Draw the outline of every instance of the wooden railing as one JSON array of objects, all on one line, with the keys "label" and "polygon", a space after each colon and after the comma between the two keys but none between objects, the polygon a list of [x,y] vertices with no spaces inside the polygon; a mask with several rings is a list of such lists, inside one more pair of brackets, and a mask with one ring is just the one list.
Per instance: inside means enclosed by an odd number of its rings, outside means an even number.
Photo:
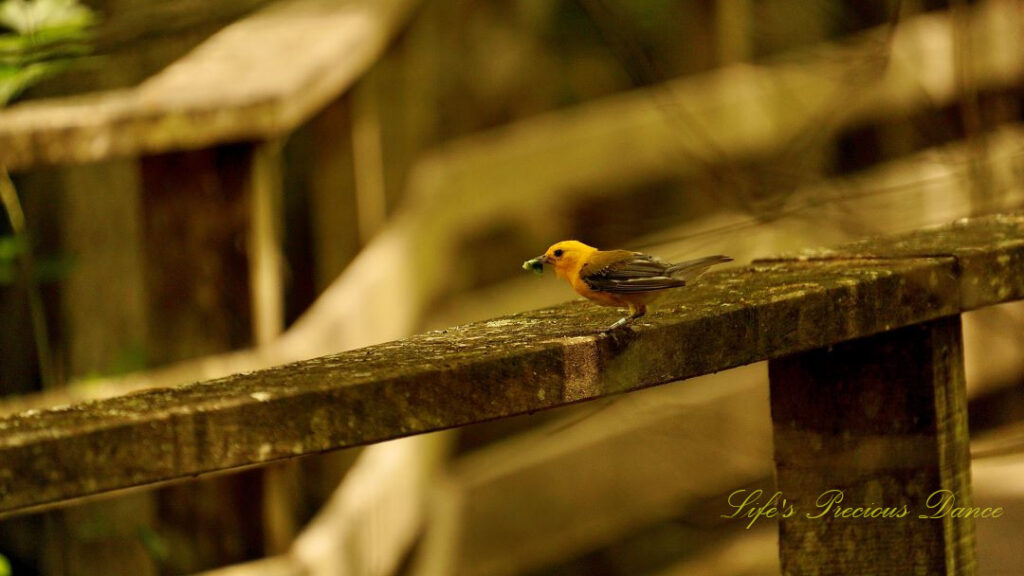
[{"label": "wooden railing", "polygon": [[[958,490],[968,504],[962,398],[958,383],[955,316],[963,311],[1021,297],[1020,216],[1005,216],[896,239],[811,256],[762,261],[734,272],[712,275],[636,329],[605,337],[596,333],[614,314],[577,304],[477,324],[229,378],[10,416],[0,420],[0,516],[14,515],[97,494],[275,462],[303,455],[571,404],[770,358],[780,487],[801,506],[819,487],[805,482],[822,474],[822,462],[853,474],[825,476],[829,487],[845,488],[849,502],[862,497],[860,481],[868,477],[909,501],[933,486]],[[116,157],[140,157],[148,173],[145,212],[173,225],[149,230],[143,252],[148,268],[170,277],[186,273],[162,247],[179,246],[174,227],[209,209],[195,193],[211,176],[225,188],[231,209],[245,211],[248,276],[233,277],[223,294],[249,293],[249,300],[219,297],[250,322],[251,339],[220,338],[200,354],[271,341],[282,328],[278,217],[282,165],[279,140],[338,98],[372,64],[415,3],[299,0],[277,4],[222,31],[193,53],[137,88],[93,97],[23,103],[0,113],[0,159],[16,171],[56,163],[104,162]],[[411,259],[402,269],[424,289],[404,303],[418,312],[441,290],[445,269],[425,269],[415,250],[452,248],[474,218],[509,217],[541,227],[527,210],[555,209],[569,189],[581,196],[609,181],[632,182],[702,170],[695,156],[680,155],[673,105],[686,105],[705,132],[723,135],[719,146],[733,159],[754,156],[789,138],[822,111],[811,105],[779,126],[749,120],[769,117],[794,91],[827,99],[838,83],[828,81],[832,55],[826,50],[811,68],[738,66],[585,105],[564,115],[544,116],[489,135],[485,146],[457,145],[440,150],[416,169],[408,187],[414,231],[391,234],[377,247]],[[902,23],[892,45],[894,73],[828,124],[834,127],[956,97],[950,62],[919,48],[949,35],[950,21],[939,14]],[[924,550],[915,567],[934,572],[940,555],[948,572],[970,563],[970,522],[939,522],[908,529],[910,519],[850,534],[840,525],[784,521],[783,555],[790,571],[803,571],[802,561],[855,573],[856,561],[823,557],[839,547],[873,550],[898,530],[911,531]],[[157,327],[153,347],[161,354],[174,349],[182,333],[209,339],[202,301],[153,298],[147,305]],[[860,358],[880,358],[895,348],[908,350],[900,381],[921,388],[920,402],[896,412],[891,389],[878,389],[876,374],[857,374]],[[1012,84],[1020,74],[1020,57],[977,51],[980,86]],[[936,427],[879,429],[853,416],[832,398],[893,408],[878,413],[894,422],[908,416],[942,424]],[[242,174],[217,174],[218,161],[178,164],[177,151],[214,149],[236,161]],[[236,233],[225,233],[213,243],[182,246],[214,254],[217,263],[238,250]],[[827,408],[851,436],[831,441],[811,414]],[[983,10],[971,25],[1013,36],[1013,21]],[[823,364],[847,365],[842,394],[813,394],[838,381],[814,369]],[[390,279],[377,275],[358,294],[382,294]],[[923,479],[895,466],[908,463],[938,472]],[[806,558],[792,553],[807,538],[821,542]],[[998,150],[1017,151],[1020,136],[1013,132]],[[506,191],[525,201],[511,208],[500,199]],[[227,363],[212,371],[223,374],[250,368]],[[164,194],[148,188],[154,181],[173,183]],[[443,211],[446,203],[473,207],[457,214]],[[901,65],[921,74],[917,84],[909,83]],[[875,462],[869,474],[845,462]],[[721,96],[736,92],[747,94],[740,103]],[[622,141],[645,141],[646,146],[622,148]],[[938,364],[948,379],[928,370]]]},{"label": "wooden railing", "polygon": [[[777,483],[790,505],[809,508],[824,490],[843,490],[849,500],[920,509],[931,494],[945,490],[956,495],[958,505],[970,507],[968,433],[958,314],[969,310],[1024,298],[1024,215],[1012,214],[961,221],[941,228],[771,260],[708,276],[699,285],[673,294],[661,311],[633,328],[607,334],[600,332],[615,314],[576,303],[420,335],[381,345],[208,382],[16,415],[0,420],[0,513],[9,514],[106,491],[184,478],[562,406],[714,372],[766,359],[770,361]],[[973,518],[880,520],[851,523],[840,517],[811,521],[798,515],[780,520],[783,568],[797,573],[812,566],[838,572],[896,572],[963,573],[973,565]],[[915,543],[914,555],[891,542]]]},{"label": "wooden railing", "polygon": [[[62,230],[76,230],[63,239],[63,250],[77,254],[75,267],[61,282],[60,302],[73,304],[49,308],[52,324],[70,336],[59,360],[70,379],[107,372],[119,354],[144,355],[146,364],[159,365],[264,345],[278,337],[285,326],[284,192],[288,175],[285,142],[297,131],[316,141],[315,153],[303,159],[314,207],[327,204],[332,210],[317,210],[320,244],[332,246],[333,260],[320,253],[321,281],[329,282],[358,249],[358,241],[324,231],[353,227],[344,214],[353,193],[340,166],[351,164],[350,95],[404,27],[417,2],[401,0],[367,1],[286,0],[273,3],[219,30],[186,55],[135,86],[72,97],[28,100],[0,110],[0,164],[11,171],[24,197],[59,197],[40,219],[59,216]],[[285,487],[303,473],[294,465],[212,480],[198,486],[176,487],[55,514],[50,544],[1,553],[29,558],[48,573],[70,573],[65,561],[80,573],[149,574],[159,562],[166,571],[187,572],[284,550],[296,535],[300,504]],[[133,521],[113,525],[99,540],[86,544],[58,531],[85,524],[115,509]],[[163,542],[186,542],[162,560],[146,552],[134,523],[149,531],[159,523]],[[152,516],[160,502],[190,501],[190,512],[203,509],[218,517],[218,527],[188,514]],[[327,485],[341,477],[344,457],[320,459],[333,464],[320,473]],[[38,533],[9,524],[26,541],[44,541]],[[238,505],[245,493],[260,495],[255,506]],[[33,188],[32,179],[42,172],[56,179]],[[152,64],[162,50],[158,47],[138,57]],[[137,10],[113,16],[129,22]],[[35,362],[19,356],[7,366]],[[19,330],[10,316],[3,330]],[[48,390],[58,396],[76,387]],[[192,17],[211,13],[193,9]]]},{"label": "wooden railing", "polygon": [[133,156],[207,147],[225,142],[261,141],[292,132],[351,86],[379,57],[408,14],[415,2],[395,0],[381,2],[293,0],[275,4],[226,27],[186,56],[134,88],[83,96],[24,103],[0,113],[0,159],[11,170],[48,164],[96,162],[118,156]]}]

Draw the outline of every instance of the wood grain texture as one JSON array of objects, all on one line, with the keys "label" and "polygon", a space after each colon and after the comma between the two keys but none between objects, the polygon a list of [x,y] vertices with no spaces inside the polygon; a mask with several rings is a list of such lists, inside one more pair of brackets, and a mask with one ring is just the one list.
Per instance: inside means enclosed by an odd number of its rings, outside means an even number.
[{"label": "wood grain texture", "polygon": [[[1024,282],[1017,272],[1024,261],[1024,214],[981,218],[920,234],[876,240],[874,254],[884,254],[887,243],[897,246],[914,238],[929,236],[930,256],[846,257],[770,261],[707,276],[700,283],[668,294],[661,309],[635,327],[609,335],[600,332],[619,313],[579,302],[424,334],[376,346],[216,380],[41,411],[32,411],[0,419],[0,511],[8,512],[90,494],[267,462],[540,410],[624,392],[818,348],[960,313],[963,309],[961,287],[994,280],[995,274],[1011,275],[998,281],[1005,289],[979,291],[971,306],[1024,298]],[[992,258],[958,258],[963,253],[992,253]],[[994,270],[980,265],[992,261],[1002,264]]]},{"label": "wood grain texture", "polygon": [[969,440],[960,320],[957,315],[775,360],[769,362],[777,486],[780,496],[780,552],[783,574],[974,574],[974,518],[956,518],[939,505],[948,494],[952,506],[971,508]]},{"label": "wood grain texture", "polygon": [[184,57],[136,87],[81,96],[26,102],[0,112],[0,161],[13,170],[41,164],[90,162],[121,155],[135,155],[199,148],[226,142],[266,139],[289,132],[338,97],[378,58],[415,3],[411,0],[290,0],[279,2],[227,26]]}]

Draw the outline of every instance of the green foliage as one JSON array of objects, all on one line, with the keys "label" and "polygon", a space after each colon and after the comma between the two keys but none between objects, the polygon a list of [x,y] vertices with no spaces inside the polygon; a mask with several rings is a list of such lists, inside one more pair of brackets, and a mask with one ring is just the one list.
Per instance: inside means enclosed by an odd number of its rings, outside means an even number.
[{"label": "green foliage", "polygon": [[12,576],[12,569],[10,564],[6,557],[0,554],[0,576]]},{"label": "green foliage", "polygon": [[[12,285],[18,281],[18,261],[27,251],[27,244],[24,236],[0,236],[0,286]],[[66,277],[70,272],[74,264],[72,258],[57,256],[38,260],[33,265],[33,281],[39,284],[54,282]]]},{"label": "green foliage", "polygon": [[[138,535],[141,543],[152,559],[158,563],[166,562],[170,554],[169,545],[165,538],[148,526],[140,526],[138,529]],[[0,576],[4,576],[1,571]]]},{"label": "green foliage", "polygon": [[87,7],[79,4],[78,0],[3,0],[0,4],[0,106],[4,105],[26,89],[46,78],[62,71],[71,60],[89,53],[90,29],[96,21],[96,15]]},{"label": "green foliage", "polygon": [[89,8],[79,4],[76,0],[5,0],[0,6],[0,24],[22,35],[53,33],[60,35],[77,33],[94,23],[95,17]]},{"label": "green foliage", "polygon": [[25,251],[25,243],[23,237],[13,236],[4,236],[0,238],[0,286],[13,284],[17,277],[17,260]]}]

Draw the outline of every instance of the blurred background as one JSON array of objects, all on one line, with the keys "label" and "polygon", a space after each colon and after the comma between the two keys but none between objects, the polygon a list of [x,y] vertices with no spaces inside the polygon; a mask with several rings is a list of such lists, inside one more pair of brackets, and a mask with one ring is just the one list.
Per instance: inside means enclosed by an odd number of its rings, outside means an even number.
[{"label": "blurred background", "polygon": [[[524,273],[520,264],[560,239],[575,238],[599,247],[640,249],[672,261],[722,252],[741,265],[755,258],[932,226],[973,215],[1018,211],[1024,203],[1024,3],[1016,1],[577,0],[386,0],[178,0],[0,1],[0,160],[5,166],[0,258],[0,414],[223,376],[563,302],[574,297],[565,283]],[[728,495],[738,489],[773,489],[767,371],[761,364],[591,404],[271,465],[0,520],[0,574],[256,574],[577,575],[778,574],[776,525],[726,519]],[[1024,413],[1024,311],[1018,302],[964,316],[972,435],[980,444]],[[1024,461],[1017,450],[979,444],[973,471],[977,504],[1006,507],[1005,518],[978,524],[980,574],[1019,574],[1024,566],[1016,550],[1024,532]]]}]

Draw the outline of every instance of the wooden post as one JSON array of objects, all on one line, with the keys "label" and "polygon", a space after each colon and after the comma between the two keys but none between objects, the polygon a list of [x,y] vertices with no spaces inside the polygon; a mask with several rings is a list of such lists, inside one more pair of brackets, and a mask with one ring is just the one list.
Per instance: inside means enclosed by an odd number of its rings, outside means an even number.
[{"label": "wooden post", "polygon": [[306,162],[307,186],[311,221],[313,250],[315,257],[314,282],[317,295],[326,289],[354,258],[361,246],[356,212],[354,170],[352,154],[350,96],[346,95],[326,107],[309,125],[301,135],[305,137],[303,145],[307,148],[302,158],[289,159],[290,166]]},{"label": "wooden post", "polygon": [[[254,341],[257,346],[269,346],[284,330],[283,241],[284,211],[283,168],[283,154],[284,140],[280,138],[253,144],[250,178],[250,222],[248,248],[250,267],[249,282],[252,301],[251,308]],[[263,550],[265,554],[281,554],[287,550],[299,528],[298,512],[301,489],[300,469],[297,462],[284,462],[267,467],[263,474],[261,507],[262,513]]]},{"label": "wooden post", "polygon": [[250,263],[246,248],[251,223],[250,196],[253,145],[236,144],[207,150],[178,152],[143,157],[141,161],[144,190],[143,201],[147,304],[150,322],[147,346],[150,361],[155,365],[192,358],[250,345],[252,341]]},{"label": "wooden post", "polygon": [[[273,210],[278,198],[277,167],[270,165],[279,159],[273,144],[240,143],[201,150],[176,152],[142,157],[144,238],[149,326],[148,350],[151,362],[160,364],[248,346],[271,333],[280,316],[274,275],[278,264],[272,244],[276,233]],[[230,476],[163,488],[157,494],[161,531],[169,550],[164,568],[172,572],[191,572],[262,556],[265,545],[262,520],[265,482],[262,470],[253,470]]]},{"label": "wooden post", "polygon": [[973,574],[975,570],[974,521],[940,507],[947,502],[964,509],[971,506],[967,417],[960,318],[953,316],[771,361],[769,366],[780,523],[780,556],[784,574]]},{"label": "wooden post", "polygon": [[254,343],[258,346],[267,345],[280,335],[284,328],[284,303],[282,239],[283,229],[282,148],[285,142],[279,139],[253,144],[249,182],[249,236],[248,243],[249,273],[249,285]]}]

